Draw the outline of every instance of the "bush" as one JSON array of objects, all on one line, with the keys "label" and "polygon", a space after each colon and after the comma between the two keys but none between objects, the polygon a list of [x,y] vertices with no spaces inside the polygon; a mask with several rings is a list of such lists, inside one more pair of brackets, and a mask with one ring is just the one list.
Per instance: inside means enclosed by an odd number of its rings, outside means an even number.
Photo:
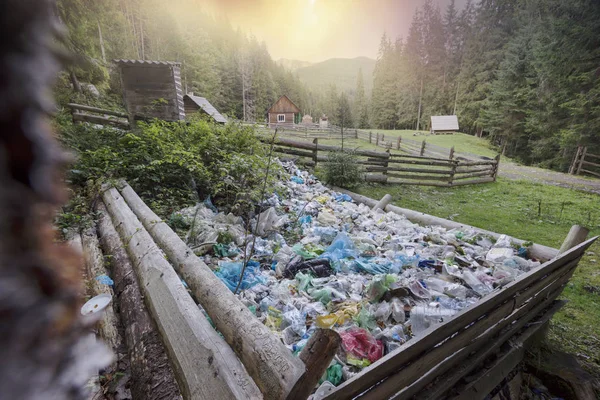
[{"label": "bush", "polygon": [[358,186],[362,182],[363,178],[358,162],[358,158],[352,151],[344,150],[346,151],[330,152],[328,156],[328,160],[325,164],[324,173],[324,178],[326,183],[344,188],[353,188]]},{"label": "bush", "polygon": [[[210,194],[215,206],[240,215],[252,209],[259,200],[261,185],[264,179],[264,171],[268,161],[266,149],[257,139],[253,128],[234,124],[220,125],[204,120],[195,120],[190,123],[178,122],[171,123],[157,120],[152,122],[139,124],[139,130],[128,132],[110,128],[98,129],[86,124],[61,126],[62,141],[78,153],[78,160],[70,174],[71,183],[83,187],[87,182],[117,178],[125,178],[136,191],[159,215],[167,216],[185,206],[205,198]],[[269,187],[273,187],[282,169],[272,166]]]}]

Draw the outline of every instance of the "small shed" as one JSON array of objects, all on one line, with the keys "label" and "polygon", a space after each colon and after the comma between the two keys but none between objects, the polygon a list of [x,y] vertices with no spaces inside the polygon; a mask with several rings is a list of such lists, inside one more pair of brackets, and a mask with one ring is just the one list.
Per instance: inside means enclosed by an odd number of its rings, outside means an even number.
[{"label": "small shed", "polygon": [[295,124],[295,119],[297,114],[300,113],[300,109],[285,95],[283,95],[277,100],[267,112],[268,114],[268,122],[269,126],[282,125],[290,125]]},{"label": "small shed", "polygon": [[200,113],[208,115],[217,123],[226,123],[227,119],[213,106],[210,103],[206,98],[202,97],[196,96],[192,93],[188,93],[183,98],[185,114],[187,118],[196,113]]},{"label": "small shed", "polygon": [[164,61],[132,60],[119,59],[115,60],[120,72],[123,95],[125,104],[131,119],[157,118],[168,121],[174,121],[183,120],[185,116],[180,71],[181,64],[177,62]]},{"label": "small shed", "polygon": [[458,120],[456,115],[450,115],[446,116],[431,116],[431,134],[452,134],[458,131],[459,127]]},{"label": "small shed", "polygon": [[302,124],[305,125],[313,125],[313,118],[308,114],[307,114],[302,117]]},{"label": "small shed", "polygon": [[329,127],[328,123],[328,119],[327,116],[324,115],[320,118],[319,123],[319,128],[323,129],[327,129]]}]

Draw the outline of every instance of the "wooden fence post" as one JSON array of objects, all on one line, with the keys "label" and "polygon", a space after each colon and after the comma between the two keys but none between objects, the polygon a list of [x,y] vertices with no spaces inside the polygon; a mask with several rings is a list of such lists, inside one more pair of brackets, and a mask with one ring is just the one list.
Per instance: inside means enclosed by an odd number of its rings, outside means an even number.
[{"label": "wooden fence post", "polygon": [[426,140],[423,140],[420,152],[420,156],[423,156],[425,152],[426,144]]},{"label": "wooden fence post", "polygon": [[358,129],[355,129],[355,139],[358,139]]},{"label": "wooden fence post", "polygon": [[386,151],[387,155],[387,157],[385,160],[384,168],[385,168],[384,172],[383,173],[386,177],[385,183],[387,183],[388,177],[387,179],[389,163],[390,155],[390,151],[389,147]]},{"label": "wooden fence post", "polygon": [[499,169],[499,166],[501,155],[502,154],[498,154],[495,158],[496,163],[495,164],[493,168],[492,176],[494,181],[496,181]]},{"label": "wooden fence post", "polygon": [[454,155],[455,149],[453,145],[452,148],[450,150],[449,159],[452,160]]},{"label": "wooden fence post", "polygon": [[451,159],[450,158],[450,162],[452,163],[451,169],[451,173],[449,177],[448,184],[449,186],[453,186],[453,182],[456,171],[459,161],[455,161]]},{"label": "wooden fence post", "polygon": [[379,133],[376,133],[376,146],[379,146]]},{"label": "wooden fence post", "polygon": [[316,169],[318,158],[318,138],[315,138],[313,141],[313,142],[315,146],[313,152],[313,159]]},{"label": "wooden fence post", "polygon": [[568,173],[571,174],[575,174],[575,172],[577,164],[582,147],[583,146],[578,146],[577,149],[575,156],[570,166]]},{"label": "wooden fence post", "polygon": [[401,142],[402,138],[400,135],[397,140],[397,150],[400,150],[401,148]]},{"label": "wooden fence post", "polygon": [[382,136],[381,140],[384,141],[385,141],[385,136],[383,133]]},{"label": "wooden fence post", "polygon": [[369,135],[369,143],[372,143],[372,133],[370,130]]},{"label": "wooden fence post", "polygon": [[585,147],[583,147],[580,158],[576,173],[576,175],[579,175],[583,165],[587,151],[587,146]]}]

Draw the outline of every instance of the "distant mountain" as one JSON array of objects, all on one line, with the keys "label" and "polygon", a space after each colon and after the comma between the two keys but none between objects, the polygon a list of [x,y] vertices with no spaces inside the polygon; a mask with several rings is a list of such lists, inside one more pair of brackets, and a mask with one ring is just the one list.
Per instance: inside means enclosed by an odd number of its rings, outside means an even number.
[{"label": "distant mountain", "polygon": [[288,59],[282,58],[278,60],[275,62],[280,65],[289,70],[293,72],[299,69],[300,68],[306,67],[312,65],[312,63],[307,61]]},{"label": "distant mountain", "polygon": [[300,80],[312,88],[319,89],[325,89],[331,84],[336,84],[338,90],[353,92],[356,88],[358,73],[362,67],[362,70],[366,93],[370,94],[373,86],[373,73],[376,61],[367,57],[358,57],[353,59],[343,58],[334,58],[297,69],[296,72]]}]

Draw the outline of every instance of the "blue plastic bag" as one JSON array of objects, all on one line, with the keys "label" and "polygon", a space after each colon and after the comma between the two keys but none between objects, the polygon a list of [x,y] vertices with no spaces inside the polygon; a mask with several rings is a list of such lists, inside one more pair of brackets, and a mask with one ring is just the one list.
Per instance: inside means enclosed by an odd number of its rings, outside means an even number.
[{"label": "blue plastic bag", "polygon": [[336,202],[351,202],[352,200],[352,199],[349,195],[340,193],[337,193],[334,198]]},{"label": "blue plastic bag", "polygon": [[292,176],[291,179],[291,181],[296,183],[299,184],[304,184],[304,180],[301,178],[296,176]]},{"label": "blue plastic bag", "polygon": [[312,216],[309,215],[305,215],[300,218],[299,217],[299,221],[301,225],[308,224],[312,223]]},{"label": "blue plastic bag", "polygon": [[210,195],[204,200],[203,204],[208,208],[213,211],[213,212],[218,213],[218,209],[214,206],[211,200]]},{"label": "blue plastic bag", "polygon": [[106,275],[100,275],[95,278],[100,284],[111,286],[115,285],[114,284],[114,281],[109,277]]},{"label": "blue plastic bag", "polygon": [[[234,292],[238,284],[243,265],[243,262],[230,262],[226,263],[223,263],[215,274],[232,292]],[[260,264],[255,261],[249,261],[243,276],[241,285],[239,289],[244,290],[252,287],[258,284],[266,283],[266,279],[260,274]]]},{"label": "blue plastic bag", "polygon": [[340,232],[333,241],[332,243],[319,258],[325,258],[329,259],[331,265],[339,271],[339,261],[346,258],[357,258],[358,254],[355,245],[349,237],[345,232]]}]

